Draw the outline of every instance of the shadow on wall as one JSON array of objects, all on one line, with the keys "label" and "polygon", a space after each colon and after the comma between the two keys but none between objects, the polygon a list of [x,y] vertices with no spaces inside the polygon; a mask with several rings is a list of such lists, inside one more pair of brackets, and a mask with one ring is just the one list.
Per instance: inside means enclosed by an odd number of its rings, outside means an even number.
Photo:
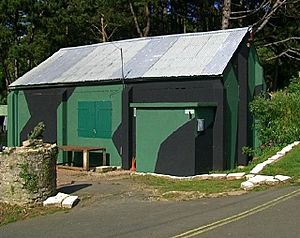
[{"label": "shadow on wall", "polygon": [[162,142],[158,152],[158,156],[155,169],[155,173],[167,174],[180,176],[193,175],[195,174],[195,162],[194,158],[195,150],[195,140],[194,136],[195,130],[195,125],[196,121],[197,120],[193,119],[179,128],[169,136],[166,140]]}]

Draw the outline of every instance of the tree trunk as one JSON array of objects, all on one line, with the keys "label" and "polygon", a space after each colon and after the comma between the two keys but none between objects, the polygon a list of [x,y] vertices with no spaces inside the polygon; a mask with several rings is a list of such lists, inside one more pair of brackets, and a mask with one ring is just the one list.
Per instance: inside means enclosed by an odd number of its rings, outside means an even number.
[{"label": "tree trunk", "polygon": [[17,58],[15,58],[14,61],[14,76],[15,80],[18,79],[19,75],[19,69],[18,71],[19,67],[19,63]]},{"label": "tree trunk", "polygon": [[230,22],[229,21],[231,13],[231,0],[224,0],[222,16],[222,29],[228,29],[229,27]]},{"label": "tree trunk", "polygon": [[102,15],[101,14],[100,20],[101,32],[100,32],[102,36],[102,42],[107,42],[108,38],[105,30],[104,20],[104,16]]},{"label": "tree trunk", "polygon": [[128,3],[129,1],[129,6],[132,14],[136,29],[140,37],[143,37],[143,34],[140,28],[135,12],[133,8],[132,2],[129,0]]},{"label": "tree trunk", "polygon": [[142,31],[136,15],[132,4],[131,0],[128,0],[129,5],[135,25],[137,32],[140,37],[144,37],[148,36],[150,29],[150,14],[147,3],[145,5],[145,12],[146,24],[145,29],[144,27]]},{"label": "tree trunk", "polygon": [[144,29],[143,30],[143,36],[148,36],[150,29],[150,14],[149,10],[148,5],[145,5],[145,15],[147,23]]}]

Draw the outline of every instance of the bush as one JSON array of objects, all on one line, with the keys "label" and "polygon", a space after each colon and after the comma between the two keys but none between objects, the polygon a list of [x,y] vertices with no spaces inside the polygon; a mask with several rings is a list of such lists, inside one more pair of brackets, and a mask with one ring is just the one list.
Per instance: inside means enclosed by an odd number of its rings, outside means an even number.
[{"label": "bush", "polygon": [[250,103],[250,110],[253,114],[256,121],[256,128],[258,135],[263,147],[268,146],[282,146],[292,142],[300,139],[300,105],[299,101],[300,95],[300,79],[294,79],[289,86],[289,87],[284,90],[272,93],[272,95],[268,98],[264,96],[257,97],[254,101]]}]

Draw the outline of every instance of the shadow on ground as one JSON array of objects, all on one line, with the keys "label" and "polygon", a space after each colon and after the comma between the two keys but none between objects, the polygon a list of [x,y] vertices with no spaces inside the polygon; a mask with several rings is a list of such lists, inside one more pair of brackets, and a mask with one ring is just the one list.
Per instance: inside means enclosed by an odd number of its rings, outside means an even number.
[{"label": "shadow on ground", "polygon": [[61,193],[71,194],[85,188],[92,186],[92,184],[75,184],[73,185],[63,186],[57,189],[57,192],[63,192]]}]

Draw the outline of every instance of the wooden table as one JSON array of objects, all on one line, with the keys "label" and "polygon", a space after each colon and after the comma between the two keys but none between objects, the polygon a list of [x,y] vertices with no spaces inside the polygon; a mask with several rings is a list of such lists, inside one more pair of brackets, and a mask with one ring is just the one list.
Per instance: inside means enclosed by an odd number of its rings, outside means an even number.
[{"label": "wooden table", "polygon": [[103,158],[102,156],[103,165],[106,165],[107,161],[106,160],[106,148],[102,147],[84,146],[65,145],[61,146],[58,146],[59,149],[63,151],[70,152],[82,152],[83,154],[83,170],[88,171],[89,169],[89,152],[94,151],[98,151],[102,152]]}]

